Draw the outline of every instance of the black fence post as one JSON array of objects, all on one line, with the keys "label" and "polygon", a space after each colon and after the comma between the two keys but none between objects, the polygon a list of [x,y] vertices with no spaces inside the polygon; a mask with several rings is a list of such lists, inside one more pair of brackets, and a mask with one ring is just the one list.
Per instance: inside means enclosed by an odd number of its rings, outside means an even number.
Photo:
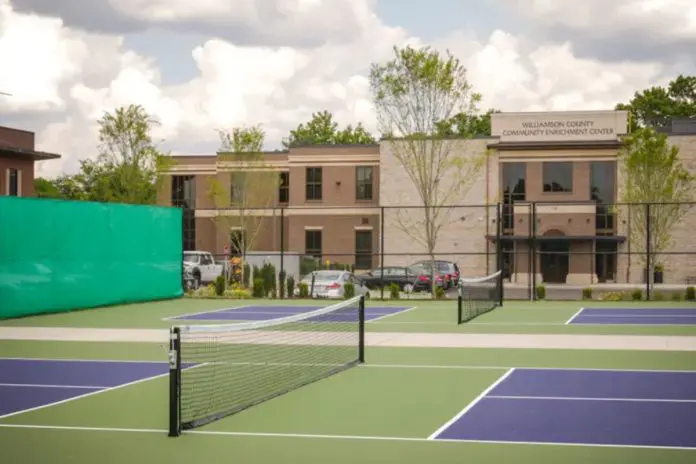
[{"label": "black fence post", "polygon": [[531,247],[530,245],[532,256],[532,290],[533,300],[536,301],[536,285],[537,287],[536,278],[537,269],[536,262],[537,252],[536,248],[537,244],[536,237],[536,223],[537,219],[536,214],[536,203],[532,202],[531,206],[532,216],[532,220],[530,228],[531,238]]},{"label": "black fence post", "polygon": [[503,305],[504,295],[503,272],[504,261],[503,257],[502,234],[503,225],[502,222],[502,203],[498,202],[496,206],[496,257],[497,261],[496,263],[497,271],[501,271],[500,281],[499,304],[501,306]]},{"label": "black fence post", "polygon": [[651,277],[652,275],[651,268],[651,212],[650,203],[645,203],[646,215],[646,221],[645,225],[646,229],[646,260],[645,258],[646,266],[645,274],[646,282],[646,300],[650,302],[651,294]]},{"label": "black fence post", "polygon": [[381,206],[380,209],[381,216],[380,219],[380,282],[382,283],[380,286],[380,297],[383,301],[384,297],[384,287],[383,283],[384,279],[384,259],[385,251],[384,253],[385,235],[385,207]]},{"label": "black fence post", "polygon": [[[279,290],[277,294],[283,299],[285,295],[285,291],[287,288],[286,282],[287,278],[284,271],[284,232],[284,209],[282,206],[280,209],[280,270],[279,275],[285,277],[279,283],[279,285],[285,288],[277,289]],[[288,295],[288,299],[292,297],[292,295]]]}]

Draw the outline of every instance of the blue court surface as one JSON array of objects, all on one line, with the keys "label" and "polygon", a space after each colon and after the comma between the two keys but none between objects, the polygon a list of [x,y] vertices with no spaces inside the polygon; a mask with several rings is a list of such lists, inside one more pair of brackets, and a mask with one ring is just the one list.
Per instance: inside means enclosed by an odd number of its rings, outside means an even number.
[{"label": "blue court surface", "polygon": [[[310,312],[323,308],[324,306],[280,305],[249,305],[245,306],[223,308],[216,310],[188,314],[167,318],[167,320],[216,320],[255,321],[275,319]],[[378,306],[365,307],[365,321],[374,321],[402,313],[416,307]],[[350,322],[357,319],[357,307],[347,307],[344,309],[340,309],[333,313],[313,318],[316,321]]]},{"label": "blue court surface", "polygon": [[606,324],[651,325],[696,325],[696,307],[692,308],[583,308],[566,322],[566,324]]},{"label": "blue court surface", "polygon": [[169,367],[167,362],[91,361],[65,360],[15,359],[0,358],[0,419],[31,410],[41,408],[95,394],[107,390],[137,383],[168,374]]},{"label": "blue court surface", "polygon": [[450,421],[431,435],[431,439],[463,440],[529,443],[672,447],[696,449],[696,372],[582,370],[518,368],[509,370],[494,384]]}]

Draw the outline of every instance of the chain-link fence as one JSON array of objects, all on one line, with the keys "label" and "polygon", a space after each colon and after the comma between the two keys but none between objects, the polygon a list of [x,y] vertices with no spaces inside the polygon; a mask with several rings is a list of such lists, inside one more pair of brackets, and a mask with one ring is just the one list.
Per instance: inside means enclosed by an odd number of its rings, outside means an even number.
[{"label": "chain-link fence", "polygon": [[602,204],[570,201],[566,202],[520,202],[506,204],[447,206],[435,208],[410,207],[293,207],[256,210],[195,210],[195,218],[185,222],[184,241],[187,247],[212,252],[220,262],[241,256],[250,268],[271,262],[276,270],[297,281],[312,271],[320,269],[348,269],[359,275],[397,273],[406,268],[421,268],[437,260],[437,273],[447,291],[456,277],[482,277],[502,269],[506,299],[579,299],[583,297],[635,299],[638,291],[641,299],[682,298],[687,287],[696,284],[696,203]]}]

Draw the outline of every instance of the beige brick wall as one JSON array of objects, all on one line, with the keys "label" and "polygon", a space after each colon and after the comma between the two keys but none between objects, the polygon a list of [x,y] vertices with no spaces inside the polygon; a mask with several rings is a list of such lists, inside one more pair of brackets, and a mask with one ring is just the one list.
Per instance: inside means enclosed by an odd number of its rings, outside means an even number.
[{"label": "beige brick wall", "polygon": [[[685,283],[687,276],[696,277],[696,240],[693,235],[696,230],[696,204],[688,210],[679,223],[677,223],[671,233],[673,239],[671,245],[665,250],[666,254],[658,256],[658,260],[665,265],[664,278],[664,284],[678,284]],[[628,256],[628,244],[622,244],[619,249],[621,254],[618,258],[617,268],[619,282],[639,283],[643,281],[643,261],[637,256]],[[671,136],[669,139],[672,144],[679,146],[680,150],[680,158],[688,170],[696,175],[696,136]],[[629,237],[628,230],[629,224],[626,220],[626,207],[620,206],[619,209],[625,212],[619,218],[619,234]],[[625,174],[620,163],[619,164],[617,185],[619,202],[622,197],[621,188],[623,184]]]},{"label": "beige brick wall", "polygon": [[[495,234],[495,205],[499,179],[497,155],[492,150],[486,163],[466,193],[448,203],[458,206],[447,211],[442,216],[441,225],[435,250],[436,258],[454,261],[458,263],[463,276],[479,276],[493,272],[495,266],[494,245],[486,240],[485,234]],[[380,170],[381,174],[380,193],[381,204],[385,207],[385,265],[405,265],[428,257],[424,240],[417,239],[424,236],[424,214],[423,203],[413,182],[405,169],[394,155],[392,142],[383,142],[381,146]],[[451,140],[451,148],[461,158],[484,154],[491,139]],[[442,179],[443,191],[447,189],[453,179]],[[409,206],[420,206],[420,208],[404,208]]]}]

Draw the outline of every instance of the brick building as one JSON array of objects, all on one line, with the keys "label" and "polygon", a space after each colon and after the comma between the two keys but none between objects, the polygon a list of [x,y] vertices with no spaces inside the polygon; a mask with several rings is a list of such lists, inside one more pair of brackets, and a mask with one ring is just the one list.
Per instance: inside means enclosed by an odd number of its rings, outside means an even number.
[{"label": "brick building", "polygon": [[0,195],[19,196],[29,197],[34,196],[34,184],[35,162],[54,159],[59,159],[61,155],[50,153],[35,151],[35,136],[33,132],[0,126]]},{"label": "brick building", "polygon": [[[464,157],[489,152],[483,169],[467,193],[451,203],[468,206],[448,209],[449,221],[443,221],[435,251],[439,258],[456,260],[464,276],[480,276],[497,270],[495,258],[497,203],[501,201],[503,266],[506,277],[513,283],[527,284],[534,273],[536,282],[576,284],[642,282],[644,261],[634,254],[639,245],[631,247],[628,230],[631,226],[630,209],[619,203],[624,173],[617,159],[627,127],[627,113],[623,111],[584,111],[578,112],[513,113],[494,114],[492,118],[492,137],[453,141],[454,149]],[[424,256],[425,248],[413,233],[399,226],[398,214],[405,211],[404,206],[422,204],[417,191],[393,153],[391,143],[384,143],[381,148],[380,165],[381,174],[380,203],[385,209],[385,262],[403,264]],[[696,273],[692,263],[696,255],[696,242],[689,235],[696,226],[696,204],[670,232],[672,241],[658,261],[664,266],[664,282],[681,283]],[[696,123],[692,121],[677,121],[667,129],[670,142],[680,147],[680,156],[687,168],[696,174]],[[422,214],[422,209],[412,209],[408,214],[412,217]]]},{"label": "brick building", "polygon": [[[496,271],[497,217],[502,216],[503,271],[510,282],[520,284],[535,282],[575,284],[643,282],[643,263],[630,239],[631,216],[619,202],[624,174],[617,159],[628,124],[626,111],[582,111],[578,112],[502,113],[492,115],[492,137],[447,141],[461,157],[486,155],[484,165],[468,191],[451,200],[452,207],[445,210],[435,249],[437,259],[456,261],[463,276],[482,276]],[[230,186],[230,173],[258,169],[277,173],[281,181],[271,203],[261,210],[245,212],[255,232],[251,249],[272,253],[286,252],[312,256],[365,269],[380,265],[382,249],[385,265],[406,265],[428,257],[422,231],[424,211],[419,193],[394,154],[394,142],[384,141],[374,145],[305,147],[266,153],[259,165],[237,163],[221,154],[208,156],[178,156],[164,188],[160,192],[160,204],[183,206],[185,248],[210,251],[219,255],[242,231],[238,209],[221,209],[210,196],[211,181]],[[696,255],[696,243],[690,236],[696,227],[696,205],[670,232],[673,239],[660,259],[666,283],[682,283],[696,273],[692,264]],[[666,131],[672,144],[680,146],[680,156],[687,168],[696,174],[696,121],[676,121]],[[439,184],[445,187],[452,180],[444,177]]]},{"label": "brick building", "polygon": [[[241,254],[238,245],[241,234],[246,231],[247,250],[277,253],[281,251],[306,255],[366,269],[375,266],[379,232],[379,145],[356,145],[351,146],[318,146],[294,148],[284,151],[263,153],[263,160],[247,163],[234,161],[234,157],[221,154],[209,156],[175,156],[176,163],[159,195],[159,204],[184,206],[184,249],[206,250],[222,256],[227,245],[234,254]],[[280,180],[272,201],[261,206],[248,202],[246,207],[259,209],[240,210],[241,203],[220,204],[212,193],[210,185],[220,185],[225,189],[223,196],[235,191],[235,172],[254,171],[276,172]],[[257,182],[263,182],[263,177],[249,177]]]}]

